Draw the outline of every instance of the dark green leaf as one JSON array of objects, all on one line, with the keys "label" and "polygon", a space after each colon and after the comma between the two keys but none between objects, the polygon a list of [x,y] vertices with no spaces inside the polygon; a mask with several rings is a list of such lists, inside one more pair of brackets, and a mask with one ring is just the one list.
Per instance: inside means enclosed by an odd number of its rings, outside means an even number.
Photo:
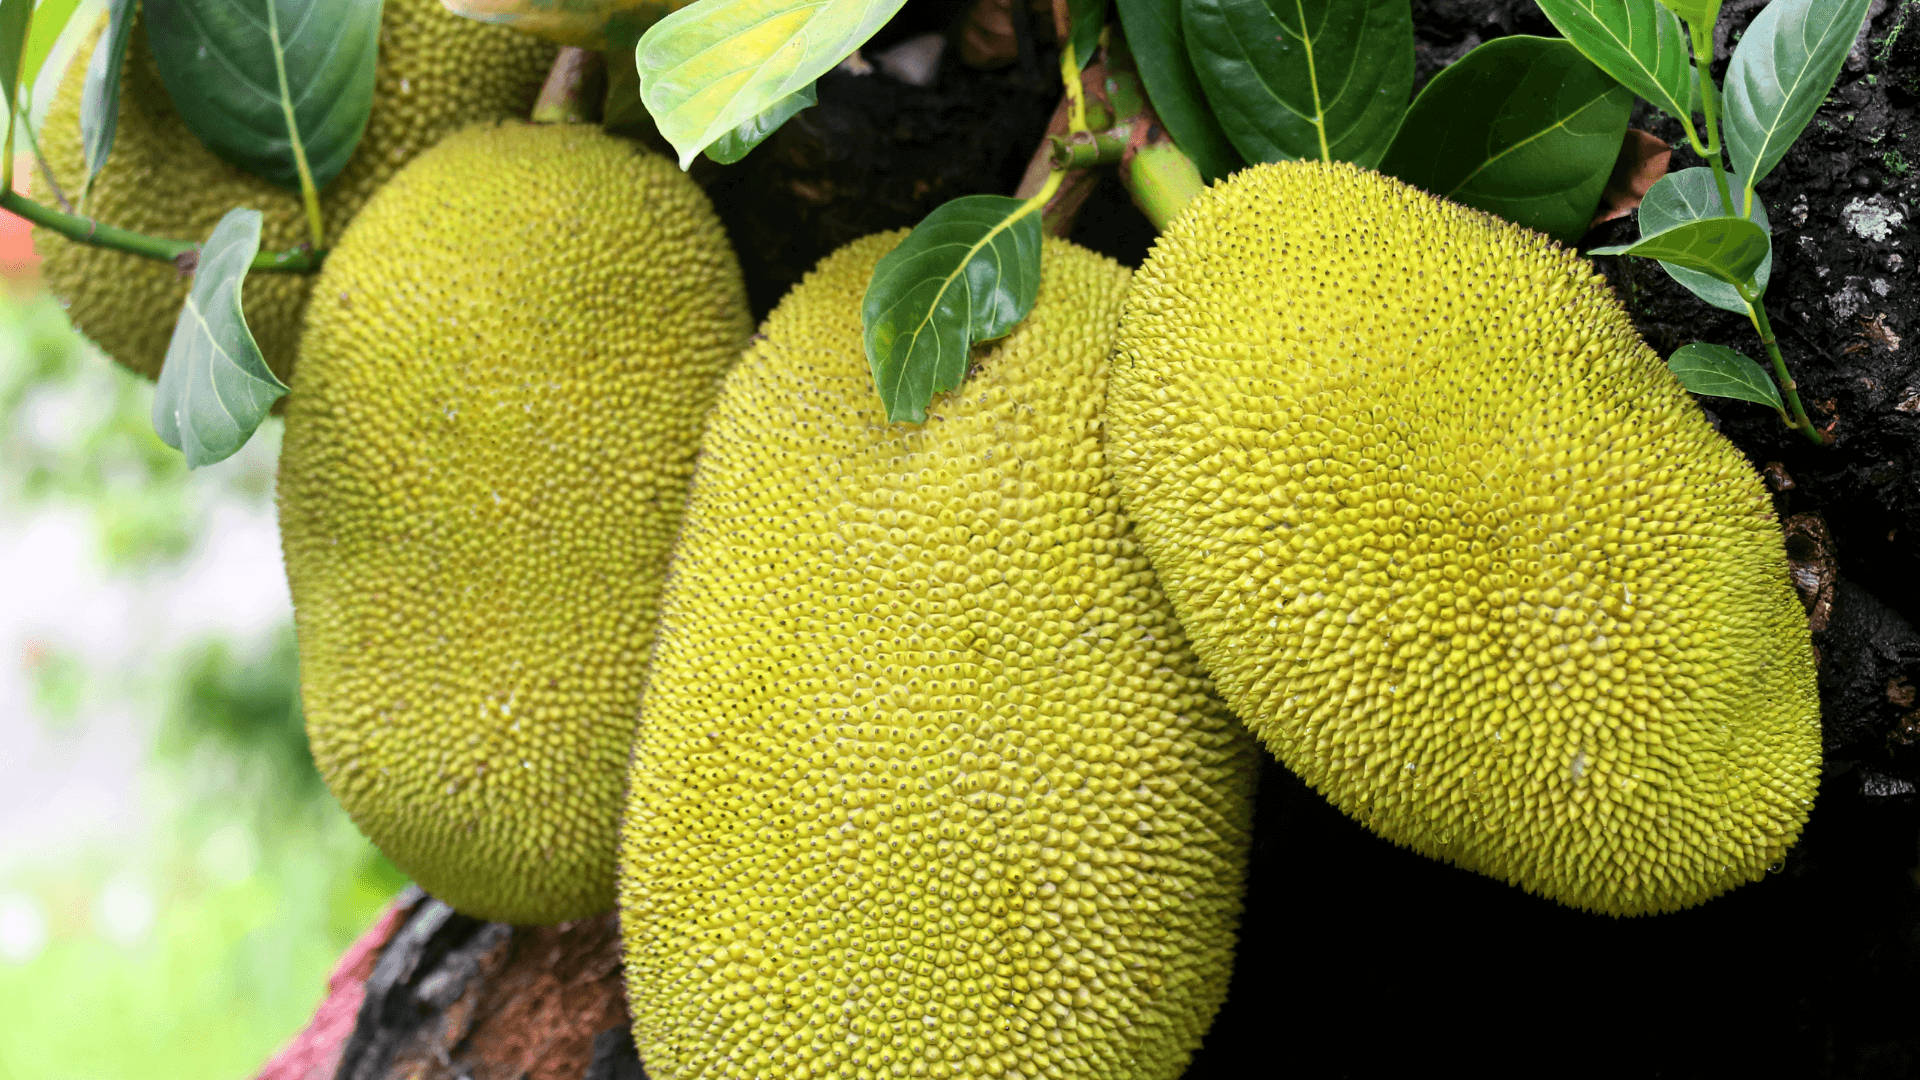
[{"label": "dark green leaf", "polygon": [[21,76],[22,64],[33,6],[33,0],[0,0],[0,91],[10,111],[15,103],[15,95]]},{"label": "dark green leaf", "polygon": [[1117,14],[1152,106],[1176,144],[1195,164],[1208,182],[1225,177],[1240,165],[1240,158],[1211,112],[1187,51],[1180,14],[1180,0],[1117,0]]},{"label": "dark green leaf", "polygon": [[641,98],[661,134],[675,149],[683,169],[709,145],[816,80],[862,45],[899,10],[906,0],[704,0],[670,13],[645,31],[635,49]]},{"label": "dark green leaf", "polygon": [[1756,361],[1732,349],[1713,344],[1696,342],[1684,346],[1674,352],[1668,361],[1668,367],[1686,389],[1698,394],[1742,400],[1770,406],[1784,412],[1783,401],[1773,381]]},{"label": "dark green leaf", "polygon": [[789,119],[800,111],[817,103],[817,84],[811,83],[771,106],[767,111],[746,121],[710,145],[705,152],[708,157],[721,164],[735,164]]},{"label": "dark green leaf", "polygon": [[1690,221],[1643,237],[1634,243],[1592,249],[1588,254],[1601,255],[1623,254],[1656,259],[1703,272],[1730,284],[1751,287],[1753,275],[1771,249],[1767,232],[1752,221],[1735,217],[1713,217]]},{"label": "dark green leaf", "polygon": [[287,388],[268,368],[243,317],[241,290],[247,271],[260,246],[261,218],[259,211],[236,209],[223,216],[200,252],[189,295],[175,328],[156,387],[151,418],[159,438],[183,453],[190,468],[221,461],[242,447]]},{"label": "dark green leaf", "polygon": [[84,77],[80,118],[87,170],[85,185],[88,190],[106,162],[116,133],[120,78],[131,30],[135,5],[134,0],[109,0],[108,30],[97,40]]},{"label": "dark green leaf", "polygon": [[864,342],[870,368],[889,421],[923,422],[934,394],[957,387],[964,376],[971,346],[1006,335],[1030,310],[1037,295],[1040,272],[1040,217],[1023,200],[978,194],[953,200],[932,211],[897,247],[878,262],[863,301]]},{"label": "dark green leaf", "polygon": [[[1639,226],[1643,236],[1661,232],[1684,222],[1725,215],[1711,168],[1697,167],[1665,175],[1650,188],[1639,207]],[[1665,262],[1661,265],[1678,282],[1713,307],[1745,315],[1747,308],[1737,289],[1702,272]],[[1763,294],[1770,278],[1772,255],[1770,248],[1754,272],[1754,292]],[[1755,198],[1750,219],[1770,234],[1770,223],[1763,205]],[[1738,199],[1738,178],[1729,178]]]},{"label": "dark green leaf", "polygon": [[1539,7],[1560,33],[1594,64],[1634,93],[1676,118],[1688,118],[1691,76],[1686,29],[1672,12],[1651,0],[1536,0]]},{"label": "dark green leaf", "polygon": [[1240,153],[1252,162],[1301,158],[1350,161],[1370,166],[1379,161],[1405,114],[1413,77],[1413,30],[1408,0],[1272,0],[1197,0],[1182,0],[1183,26],[1190,58],[1222,129]]},{"label": "dark green leaf", "polygon": [[1070,30],[1077,63],[1084,70],[1097,48],[1099,35],[1106,22],[1110,0],[1069,0]]},{"label": "dark green leaf", "polygon": [[344,168],[365,127],[373,95],[381,0],[144,0],[143,21],[164,85],[187,127],[219,157],[289,189],[300,187],[297,157],[302,151],[315,186],[323,186]]},{"label": "dark green leaf", "polygon": [[1774,168],[1822,104],[1866,18],[1870,0],[1773,0],[1752,21],[1733,53],[1726,75],[1724,127],[1728,152],[1734,170],[1746,178],[1745,191],[1749,191]]},{"label": "dark green leaf", "polygon": [[1426,190],[1572,242],[1586,230],[1620,151],[1633,96],[1563,40],[1520,35],[1498,38],[1480,46],[1435,76],[1422,90],[1380,168]]},{"label": "dark green leaf", "polygon": [[1710,29],[1717,17],[1722,0],[1660,0],[1661,4],[1692,25]]}]

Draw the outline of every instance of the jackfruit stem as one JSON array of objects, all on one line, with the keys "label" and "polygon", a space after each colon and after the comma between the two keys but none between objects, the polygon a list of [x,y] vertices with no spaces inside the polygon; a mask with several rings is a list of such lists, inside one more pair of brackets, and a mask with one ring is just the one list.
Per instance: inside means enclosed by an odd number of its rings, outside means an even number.
[{"label": "jackfruit stem", "polygon": [[1157,230],[1164,232],[1169,223],[1207,186],[1195,163],[1169,140],[1162,137],[1139,148],[1126,163],[1122,176],[1137,205]]},{"label": "jackfruit stem", "polygon": [[1776,381],[1791,411],[1791,426],[1799,430],[1816,445],[1824,445],[1829,441],[1813,424],[1805,411],[1797,391],[1797,384],[1787,368],[1766,312],[1763,299],[1746,286],[1737,286],[1739,294],[1747,306],[1749,315],[1772,364]]},{"label": "jackfruit stem", "polygon": [[[12,190],[0,191],[0,208],[35,225],[47,228],[77,243],[107,248],[184,267],[183,259],[198,254],[201,244],[149,236],[48,207]],[[319,269],[326,252],[304,248],[258,254],[249,265],[250,272],[307,273]]]},{"label": "jackfruit stem", "polygon": [[531,111],[530,120],[537,124],[594,122],[593,109],[604,95],[605,69],[602,53],[568,45],[560,49]]}]

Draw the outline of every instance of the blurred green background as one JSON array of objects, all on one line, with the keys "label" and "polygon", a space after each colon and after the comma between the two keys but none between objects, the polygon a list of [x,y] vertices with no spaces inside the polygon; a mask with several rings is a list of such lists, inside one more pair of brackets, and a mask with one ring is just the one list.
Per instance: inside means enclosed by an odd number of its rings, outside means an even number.
[{"label": "blurred green background", "polygon": [[273,420],[239,456],[193,473],[151,433],[151,385],[115,366],[76,338],[53,299],[21,283],[0,294],[0,1078],[248,1077],[312,1015],[333,963],[405,882],[356,832],[321,786],[306,749],[297,700],[297,664],[271,494],[280,425]]},{"label": "blurred green background", "polygon": [[[152,386],[101,357],[73,333],[58,303],[38,290],[25,224],[0,213],[0,1080],[249,1077],[312,1016],[334,963],[405,881],[350,825],[319,782],[306,748],[298,706],[296,657],[272,500],[280,424],[272,420],[239,456],[193,473],[151,431]],[[39,113],[104,7],[102,0],[37,0],[23,62],[23,112]],[[33,168],[24,151],[17,176]]]}]

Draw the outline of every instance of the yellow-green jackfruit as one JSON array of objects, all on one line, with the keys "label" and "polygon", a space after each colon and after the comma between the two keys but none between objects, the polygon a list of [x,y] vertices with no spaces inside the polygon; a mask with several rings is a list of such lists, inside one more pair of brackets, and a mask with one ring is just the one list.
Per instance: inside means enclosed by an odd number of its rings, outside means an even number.
[{"label": "yellow-green jackfruit", "polygon": [[467,128],[415,160],[370,201],[332,253],[317,283],[289,403],[280,472],[281,527],[302,663],[302,690],[313,754],[326,782],[361,829],[421,886],[463,912],[517,923],[553,922],[610,908],[624,771],[669,548],[683,512],[702,419],[751,330],[739,269],[703,193],[668,161],[592,128],[508,124]]},{"label": "yellow-green jackfruit", "polygon": [[833,254],[782,302],[726,383],[705,437],[684,531],[675,555],[634,753],[621,853],[620,904],[635,1041],[652,1078],[934,1077],[1175,1078],[1224,996],[1242,884],[1256,747],[1210,690],[1122,517],[1098,445],[1107,356],[1127,277],[1121,266],[1049,238],[1036,308],[920,426],[887,425],[863,355],[860,304],[876,261],[900,236],[866,237]]},{"label": "yellow-green jackfruit", "polygon": [[1706,421],[1587,263],[1542,236],[1352,166],[1292,163],[1251,168],[1203,194],[1155,245],[1128,299],[1110,391],[1108,452],[1128,511],[1198,652],[1229,702],[1277,756],[1338,807],[1389,840],[1579,908],[1626,915],[1687,907],[1764,873],[1796,838],[1815,794],[1820,762],[1818,707],[1808,625],[1788,581],[1781,534],[1756,472]]},{"label": "yellow-green jackfruit", "polygon": [[[554,55],[555,47],[501,27],[487,26],[453,15],[436,0],[386,0],[382,16],[375,94],[365,133],[344,170],[320,192],[329,245],[368,198],[400,167],[447,134],[473,121],[527,116]],[[263,212],[262,251],[290,249],[311,241],[300,195],[226,164],[201,144],[175,112],[146,43],[143,27],[135,26],[123,68],[116,139],[85,210],[89,217],[138,232],[192,242],[203,241],[227,210],[246,206]],[[191,282],[173,266],[67,240],[43,229],[36,235],[48,286],[65,301],[75,326],[126,367],[156,377]],[[289,375],[312,274],[259,274],[248,277],[243,294],[248,324],[270,367],[284,380]],[[65,75],[39,135],[42,151],[70,197],[77,198],[87,174],[78,114],[89,43]]]}]

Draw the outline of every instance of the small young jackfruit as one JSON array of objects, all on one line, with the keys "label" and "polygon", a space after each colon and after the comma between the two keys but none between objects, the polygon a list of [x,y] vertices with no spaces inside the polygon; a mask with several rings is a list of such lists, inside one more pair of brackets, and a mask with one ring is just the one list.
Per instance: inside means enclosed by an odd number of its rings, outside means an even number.
[{"label": "small young jackfruit", "polygon": [[1291,163],[1252,167],[1203,194],[1155,245],[1128,299],[1110,391],[1108,451],[1126,507],[1197,650],[1231,705],[1286,765],[1345,812],[1392,841],[1582,909],[1627,915],[1688,907],[1762,874],[1798,836],[1816,789],[1820,760],[1818,705],[1807,622],[1787,579],[1782,537],[1756,472],[1707,422],[1587,264],[1547,238],[1352,166]]},{"label": "small young jackfruit", "polygon": [[682,516],[702,419],[751,329],[739,268],[704,194],[668,161],[591,127],[512,124],[466,128],[415,160],[373,198],[336,246],[317,282],[289,404],[279,483],[282,536],[302,661],[302,691],[314,757],[328,784],[360,829],[426,889],[465,913],[519,923],[553,922],[610,908],[624,771],[669,548]]},{"label": "small young jackfruit", "polygon": [[1111,261],[1049,238],[1037,306],[919,426],[887,425],[862,349],[861,299],[877,260],[900,240],[897,233],[861,239],[828,258],[782,302],[726,383],[705,437],[685,528],[674,557],[635,747],[621,852],[620,907],[635,1041],[653,1078],[934,1077],[1175,1078],[1224,997],[1249,835],[1250,790],[1259,750],[1211,692],[1119,510],[1098,446],[1106,360],[1128,275]]},{"label": "small young jackfruit", "polygon": [[[362,204],[402,165],[449,133],[474,121],[526,117],[554,55],[554,47],[503,27],[488,26],[453,15],[437,0],[387,0],[382,12],[375,94],[366,129],[344,171],[320,191],[328,244],[337,238]],[[140,26],[134,26],[123,68],[116,139],[85,210],[90,218],[138,232],[192,242],[204,240],[227,210],[245,206],[263,212],[262,251],[288,249],[310,242],[301,196],[226,164],[200,143],[174,110]],[[191,281],[170,265],[70,241],[43,229],[36,236],[49,289],[67,302],[73,324],[121,364],[150,377],[157,376]],[[270,367],[283,379],[288,378],[312,274],[256,274],[248,277],[243,294],[248,324]],[[90,42],[65,74],[41,130],[39,143],[55,176],[75,198],[87,174],[78,113]]]}]

